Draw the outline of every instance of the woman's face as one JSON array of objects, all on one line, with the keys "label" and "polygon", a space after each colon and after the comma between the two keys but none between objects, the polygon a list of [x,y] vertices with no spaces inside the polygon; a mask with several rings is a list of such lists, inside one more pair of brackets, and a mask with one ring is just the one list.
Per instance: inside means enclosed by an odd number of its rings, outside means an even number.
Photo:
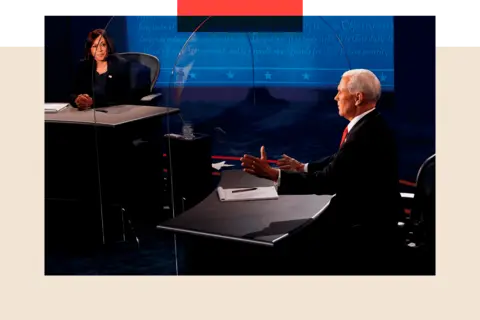
[{"label": "woman's face", "polygon": [[92,45],[91,50],[91,54],[97,62],[98,61],[104,61],[108,54],[108,49],[107,44],[103,36],[98,36],[95,40]]}]

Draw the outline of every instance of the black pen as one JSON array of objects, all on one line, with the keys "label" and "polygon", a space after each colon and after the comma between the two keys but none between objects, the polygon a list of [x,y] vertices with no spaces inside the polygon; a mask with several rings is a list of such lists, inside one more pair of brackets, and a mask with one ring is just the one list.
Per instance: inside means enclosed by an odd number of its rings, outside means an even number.
[{"label": "black pen", "polygon": [[258,189],[256,188],[250,188],[246,189],[236,190],[232,191],[232,193],[236,193],[240,192],[251,191]]},{"label": "black pen", "polygon": [[100,109],[96,109],[96,111],[105,113],[109,113],[108,112],[107,110]]}]

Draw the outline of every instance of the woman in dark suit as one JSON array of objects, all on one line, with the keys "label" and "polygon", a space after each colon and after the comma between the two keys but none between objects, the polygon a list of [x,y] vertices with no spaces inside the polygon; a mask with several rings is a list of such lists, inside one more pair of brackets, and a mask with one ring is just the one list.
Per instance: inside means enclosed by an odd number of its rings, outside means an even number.
[{"label": "woman in dark suit", "polygon": [[82,110],[92,108],[109,106],[113,105],[133,103],[136,99],[136,95],[131,87],[130,67],[128,61],[115,54],[112,43],[105,30],[99,29],[89,32],[85,45],[85,58],[79,63],[70,100],[71,105]]}]

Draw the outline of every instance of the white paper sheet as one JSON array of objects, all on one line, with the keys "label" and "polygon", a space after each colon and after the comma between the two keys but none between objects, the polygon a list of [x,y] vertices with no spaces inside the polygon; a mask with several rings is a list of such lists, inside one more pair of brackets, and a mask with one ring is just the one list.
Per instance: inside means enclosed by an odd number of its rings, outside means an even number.
[{"label": "white paper sheet", "polygon": [[70,104],[67,103],[45,103],[44,106],[44,110],[45,112],[54,113],[59,111],[65,108]]},{"label": "white paper sheet", "polygon": [[221,187],[217,187],[217,191],[220,201],[224,202],[227,201],[239,201],[262,200],[274,200],[279,198],[277,191],[274,186],[269,187],[257,187],[255,190],[251,190],[242,192],[232,192],[235,190],[251,189],[249,188],[237,188],[225,189]]}]

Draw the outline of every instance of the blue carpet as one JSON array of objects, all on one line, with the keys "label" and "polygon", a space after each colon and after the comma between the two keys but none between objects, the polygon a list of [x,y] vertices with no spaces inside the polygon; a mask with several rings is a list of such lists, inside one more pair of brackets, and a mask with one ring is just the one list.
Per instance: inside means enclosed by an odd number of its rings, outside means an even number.
[{"label": "blue carpet", "polygon": [[[172,234],[166,234],[156,230],[151,230],[140,235],[140,245],[138,248],[134,242],[113,244],[105,245],[99,244],[85,248],[79,247],[69,249],[64,247],[59,249],[52,250],[48,250],[45,256],[45,275],[176,275],[176,258],[174,242],[174,238]],[[178,263],[181,264],[181,259],[177,258]]]}]

